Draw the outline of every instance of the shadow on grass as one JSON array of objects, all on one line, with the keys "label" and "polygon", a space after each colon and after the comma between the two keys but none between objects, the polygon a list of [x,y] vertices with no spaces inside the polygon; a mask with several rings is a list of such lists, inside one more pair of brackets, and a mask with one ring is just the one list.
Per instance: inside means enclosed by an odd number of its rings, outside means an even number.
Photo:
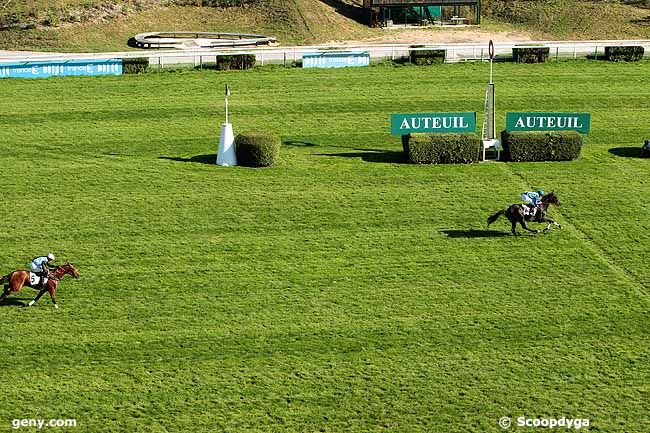
[{"label": "shadow on grass", "polygon": [[0,303],[0,307],[13,307],[18,306],[23,307],[27,305],[24,301],[28,301],[27,299],[23,299],[8,297],[4,302]]},{"label": "shadow on grass", "polygon": [[647,16],[647,17],[639,19],[634,19],[630,21],[634,24],[641,25],[650,25],[650,16]]},{"label": "shadow on grass", "polygon": [[309,142],[294,140],[283,141],[283,145],[287,146],[300,147],[314,147],[319,145]]},{"label": "shadow on grass", "polygon": [[204,154],[202,155],[197,155],[192,157],[186,158],[180,157],[160,156],[159,159],[171,160],[173,161],[182,162],[199,163],[212,165],[216,165],[217,154]]},{"label": "shadow on grass", "polygon": [[618,147],[609,149],[609,153],[610,153],[616,156],[630,158],[642,158],[642,147]]},{"label": "shadow on grass", "polygon": [[477,230],[473,229],[467,230],[456,230],[444,229],[440,231],[450,238],[485,238],[500,237],[513,236],[510,232],[499,231],[495,230]]},{"label": "shadow on grass", "polygon": [[142,47],[138,46],[137,42],[135,38],[136,37],[131,37],[127,42],[127,46],[131,48],[140,48]]},{"label": "shadow on grass", "polygon": [[321,0],[321,2],[335,9],[336,12],[345,17],[364,25],[368,25],[369,21],[366,10],[362,7],[353,5],[340,0]]},{"label": "shadow on grass", "polygon": [[380,163],[403,164],[409,163],[405,157],[403,152],[399,151],[392,151],[369,149],[354,149],[359,152],[348,152],[325,154],[316,154],[319,156],[331,156],[349,158],[359,158],[366,162]]}]

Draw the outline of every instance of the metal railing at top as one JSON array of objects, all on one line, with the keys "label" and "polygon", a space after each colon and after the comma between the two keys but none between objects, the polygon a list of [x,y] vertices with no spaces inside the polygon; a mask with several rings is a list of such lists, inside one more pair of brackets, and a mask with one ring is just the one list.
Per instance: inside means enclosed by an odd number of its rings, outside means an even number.
[{"label": "metal railing at top", "polygon": [[[364,51],[369,53],[372,61],[407,59],[412,51],[429,50],[446,50],[446,63],[469,61],[480,61],[488,59],[488,44],[466,43],[458,43],[452,44],[436,43],[429,44],[345,45],[278,47],[234,48],[226,49],[150,50],[102,53],[10,53],[0,52],[0,63],[23,63],[49,61],[83,60],[104,60],[118,58],[149,58],[151,66],[163,68],[178,65],[190,65],[197,66],[216,61],[217,56],[239,54],[255,54],[257,64],[282,64],[286,65],[301,61],[303,54],[318,52],[337,51]],[[597,58],[605,52],[607,46],[644,46],[646,58],[650,57],[650,40],[600,40],[598,41],[535,41],[494,43],[496,59],[512,57],[512,47],[549,47],[549,57],[552,61],[571,58]]]}]

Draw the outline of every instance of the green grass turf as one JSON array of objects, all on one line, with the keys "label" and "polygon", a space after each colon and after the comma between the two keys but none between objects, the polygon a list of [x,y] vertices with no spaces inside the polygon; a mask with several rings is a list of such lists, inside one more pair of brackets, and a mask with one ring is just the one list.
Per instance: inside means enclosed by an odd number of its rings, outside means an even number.
[{"label": "green grass turf", "polygon": [[[391,112],[481,111],[488,69],[481,64],[335,70],[264,69],[237,73],[188,72],[116,77],[2,81],[0,104],[1,206],[0,261],[4,273],[24,266],[32,256],[51,251],[78,266],[82,279],[61,281],[58,311],[45,296],[32,308],[21,308],[15,300],[1,307],[0,431],[11,431],[12,418],[76,418],[75,432],[279,432],[498,432],[500,416],[590,418],[590,432],[643,432],[650,422],[650,307],[649,161],[637,157],[643,138],[650,138],[650,63],[567,62],[542,65],[496,64],[499,125],[504,125],[505,110],[591,111],[592,128],[579,161],[561,163],[479,164],[455,166],[416,166],[399,163],[400,139],[388,135]],[[269,128],[283,137],[281,163],[272,169],[224,168],[211,165],[217,146],[225,82],[232,88],[231,109],[235,130]],[[557,191],[564,205],[549,212],[565,227],[545,235],[508,236],[508,222],[498,220],[489,236],[480,236],[487,215],[514,201],[528,187]],[[27,288],[14,298],[28,301],[35,293]]]}]

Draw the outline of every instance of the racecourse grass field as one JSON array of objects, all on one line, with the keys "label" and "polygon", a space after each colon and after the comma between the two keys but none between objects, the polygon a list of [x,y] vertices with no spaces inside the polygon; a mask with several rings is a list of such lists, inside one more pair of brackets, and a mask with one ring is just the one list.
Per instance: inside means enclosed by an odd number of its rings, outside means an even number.
[{"label": "racecourse grass field", "polygon": [[[589,111],[593,127],[578,161],[558,163],[487,163],[451,166],[417,166],[403,163],[400,139],[389,135],[390,113],[438,111],[479,111],[479,126],[488,70],[485,64],[322,70],[264,68],[245,72],[171,72],[119,77],[0,81],[0,149],[2,197],[0,244],[1,274],[25,267],[33,256],[53,251],[59,263],[69,259],[77,266],[82,278],[61,280],[56,311],[46,295],[32,308],[22,308],[36,293],[27,288],[0,306],[2,373],[0,377],[0,431],[12,431],[12,419],[77,419],[77,427],[50,431],[103,432],[499,432],[499,418],[513,416],[511,431],[537,431],[515,426],[517,416],[590,419],[582,431],[646,433],[650,422],[650,204],[650,161],[639,158],[642,141],[650,137],[650,63],[618,64],[585,61],[536,65],[496,64],[498,124],[504,126],[505,111]],[[226,82],[232,87],[231,117],[235,130],[270,129],[283,138],[280,165],[268,169],[214,166]],[[564,226],[545,235],[511,236],[505,218],[485,230],[485,217],[510,204],[530,187],[556,191],[563,205],[548,212]]]}]

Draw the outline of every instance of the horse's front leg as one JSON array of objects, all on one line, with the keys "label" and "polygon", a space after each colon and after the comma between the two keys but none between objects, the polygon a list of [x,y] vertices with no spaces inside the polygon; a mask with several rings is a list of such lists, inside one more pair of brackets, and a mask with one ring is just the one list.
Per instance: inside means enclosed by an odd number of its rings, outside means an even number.
[{"label": "horse's front leg", "polygon": [[561,229],[562,228],[560,224],[549,218],[550,219],[547,219],[548,224],[544,230],[544,233],[547,233],[553,225],[554,225]]},{"label": "horse's front leg", "polygon": [[36,302],[47,292],[47,288],[42,288],[37,295],[33,300],[28,303],[28,307],[31,307]]},{"label": "horse's front leg", "polygon": [[539,233],[539,230],[537,230],[531,229],[526,226],[525,219],[522,218],[520,221],[521,226],[526,230],[533,233]]},{"label": "horse's front leg", "polygon": [[55,308],[57,309],[59,308],[55,298],[56,292],[56,287],[54,287],[49,289],[49,293],[51,298],[51,300]]}]

